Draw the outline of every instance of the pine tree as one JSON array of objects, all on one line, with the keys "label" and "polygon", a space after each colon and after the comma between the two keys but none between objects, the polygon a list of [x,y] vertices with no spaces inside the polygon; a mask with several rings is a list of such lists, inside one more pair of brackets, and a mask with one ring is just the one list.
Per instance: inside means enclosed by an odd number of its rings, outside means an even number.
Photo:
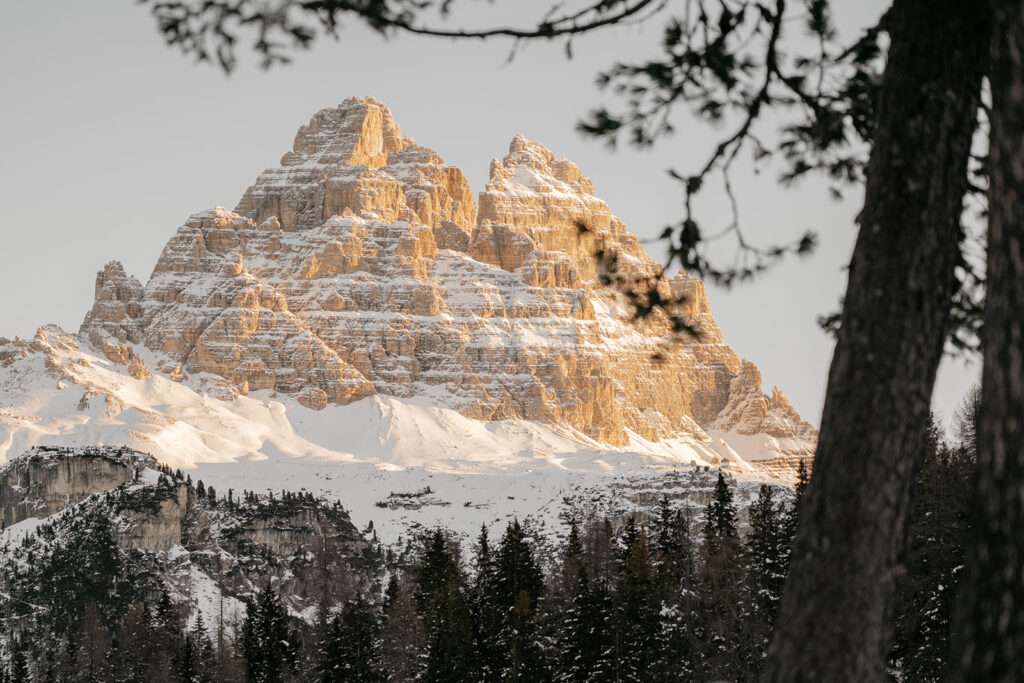
[{"label": "pine tree", "polygon": [[196,622],[191,632],[187,637],[193,641],[196,654],[196,668],[197,672],[196,679],[197,683],[207,683],[214,680],[217,666],[217,656],[212,642],[201,613],[196,615]]},{"label": "pine tree", "polygon": [[653,522],[653,533],[652,537],[654,556],[653,563],[659,575],[664,578],[666,582],[670,581],[669,577],[672,573],[670,566],[678,553],[678,538],[674,531],[675,514],[670,504],[667,496],[662,496],[659,502],[656,515]]},{"label": "pine tree", "polygon": [[481,680],[486,680],[500,672],[502,665],[502,654],[500,650],[500,640],[503,621],[503,613],[497,599],[497,569],[491,552],[487,530],[485,524],[481,529],[475,548],[474,573],[471,589],[471,605],[476,648],[480,663],[480,672]]},{"label": "pine tree", "polygon": [[153,628],[158,638],[166,643],[176,643],[183,633],[185,624],[185,618],[181,611],[172,601],[165,589],[161,594],[153,614]]},{"label": "pine tree", "polygon": [[[805,462],[802,458],[798,464],[796,485],[793,490],[793,498],[790,504],[789,510],[783,520],[782,529],[783,535],[788,539],[791,547],[799,522],[800,510],[804,494],[809,481],[809,474]],[[788,563],[791,549],[787,547],[784,558],[784,568],[788,568]]]},{"label": "pine tree", "polygon": [[656,573],[661,604],[661,615],[654,675],[658,681],[689,681],[696,677],[696,665],[698,618],[696,611],[696,574],[693,539],[691,533],[691,522],[688,510],[671,509],[666,498],[662,497],[655,523],[655,535]]},{"label": "pine tree", "polygon": [[733,494],[725,479],[723,474],[719,471],[711,502],[706,511],[704,531],[705,555],[711,556],[731,541],[737,539],[737,514],[733,499]]},{"label": "pine tree", "polygon": [[895,632],[890,659],[890,673],[893,678],[923,682],[945,680],[949,667],[950,631],[956,593],[969,536],[967,519],[971,498],[970,482],[974,463],[970,455],[972,434],[963,434],[957,446],[951,447],[944,442],[939,425],[932,415],[915,481],[908,523],[904,573],[897,582]]},{"label": "pine tree", "polygon": [[614,680],[614,668],[610,663],[611,645],[611,599],[605,587],[592,579],[585,555],[581,544],[571,542],[567,545],[565,565],[576,567],[576,575],[570,585],[570,601],[562,616],[555,635],[558,654],[556,661],[554,678],[558,681],[574,682]]},{"label": "pine tree", "polygon": [[661,606],[645,530],[636,523],[635,518],[629,518],[622,533],[619,562],[615,592],[612,640],[615,681],[647,681],[652,679],[652,669],[657,659],[657,647],[660,631],[659,615]]},{"label": "pine tree", "polygon": [[477,663],[473,646],[472,620],[465,592],[465,581],[455,557],[448,547],[445,533],[438,529],[427,535],[422,556],[416,570],[414,602],[424,625],[427,643],[426,666],[422,680],[434,681],[472,680],[477,674]]},{"label": "pine tree", "polygon": [[401,581],[398,576],[391,574],[385,594],[382,621],[382,638],[381,657],[384,671],[388,681],[406,681],[417,680],[422,672],[422,654],[425,649],[424,636],[422,622],[416,612],[407,581]]},{"label": "pine tree", "polygon": [[380,624],[369,604],[361,598],[346,603],[342,610],[330,623],[327,634],[318,653],[317,670],[322,683],[374,683],[385,680],[379,653]]},{"label": "pine tree", "polygon": [[737,515],[732,492],[723,475],[719,473],[712,498],[706,510],[701,553],[702,559],[700,572],[698,608],[701,616],[703,659],[704,676],[712,680],[739,680],[750,662],[743,646],[745,642],[744,624],[749,606],[744,595],[744,575],[743,560],[737,530]]},{"label": "pine tree", "polygon": [[496,561],[496,592],[495,601],[505,616],[501,636],[501,649],[504,655],[501,674],[503,680],[524,681],[543,681],[549,674],[538,639],[537,607],[541,598],[545,593],[544,577],[534,555],[533,549],[518,519],[514,519],[506,529],[497,552]]},{"label": "pine tree", "polygon": [[747,563],[747,586],[752,596],[753,618],[749,624],[755,656],[752,661],[754,674],[759,673],[759,667],[767,648],[782,592],[785,576],[781,564],[782,555],[789,544],[782,529],[779,506],[775,504],[773,487],[766,485],[760,485],[758,497],[749,509],[750,531],[746,539],[745,548]]},{"label": "pine tree", "polygon": [[189,634],[185,634],[175,652],[172,662],[172,674],[174,683],[200,683],[199,672],[200,664],[195,639]]},{"label": "pine tree", "polygon": [[126,596],[118,592],[118,586],[122,579],[121,557],[114,539],[110,518],[97,508],[86,514],[78,524],[74,525],[56,548],[50,553],[39,571],[39,600],[49,608],[54,630],[60,635],[78,627],[88,604],[92,604],[104,626],[114,622],[127,606]]},{"label": "pine tree", "polygon": [[12,641],[11,648],[12,648],[9,667],[10,671],[9,675],[6,679],[11,683],[31,683],[31,677],[25,652],[20,643],[16,643]]},{"label": "pine tree", "polygon": [[558,587],[559,591],[571,597],[575,589],[580,573],[581,568],[585,567],[585,558],[582,538],[578,521],[574,518],[569,521],[569,532],[563,550]]},{"label": "pine tree", "polygon": [[125,682],[138,682],[150,680],[154,666],[154,659],[157,653],[153,641],[151,619],[143,602],[133,602],[127,610],[118,632],[122,661],[121,675]]},{"label": "pine tree", "polygon": [[614,533],[609,519],[605,518],[600,521],[591,519],[586,526],[586,542],[585,546],[587,563],[591,570],[593,578],[607,587],[614,581],[615,565]]},{"label": "pine tree", "polygon": [[93,601],[86,604],[82,619],[80,632],[81,636],[77,642],[77,648],[74,654],[75,667],[80,680],[89,681],[103,681],[108,680],[112,673],[108,668],[107,656],[111,643],[110,634],[104,626],[99,611]]},{"label": "pine tree", "polygon": [[248,605],[241,631],[241,650],[248,680],[252,683],[276,683],[283,681],[287,672],[294,669],[298,647],[297,636],[290,627],[288,618],[278,593],[268,585]]},{"label": "pine tree", "polygon": [[559,655],[555,662],[554,681],[586,681],[589,676],[588,664],[590,660],[584,650],[589,638],[585,627],[580,600],[588,589],[589,578],[585,563],[582,541],[577,520],[571,518],[569,532],[564,548],[556,586],[557,602],[552,628]]}]

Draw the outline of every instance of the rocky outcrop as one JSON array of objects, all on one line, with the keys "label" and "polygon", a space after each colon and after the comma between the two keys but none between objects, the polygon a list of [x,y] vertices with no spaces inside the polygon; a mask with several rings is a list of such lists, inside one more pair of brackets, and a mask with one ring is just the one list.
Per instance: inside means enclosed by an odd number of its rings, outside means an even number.
[{"label": "rocky outcrop", "polygon": [[138,344],[143,340],[141,324],[143,287],[135,277],[128,276],[120,262],[111,260],[97,275],[95,289],[95,303],[82,325],[90,341],[109,357],[119,363],[126,364],[131,361],[131,352],[126,343]]},{"label": "rocky outcrop", "polygon": [[[722,340],[701,282],[681,272],[668,280],[575,164],[518,135],[503,158],[491,163],[490,179],[476,206],[462,173],[404,135],[381,102],[356,98],[318,113],[299,132],[280,166],[263,172],[232,213],[222,208],[192,216],[168,243],[142,293],[115,263],[107,266],[97,279],[97,301],[81,332],[112,359],[125,364],[131,344],[141,343],[161,357],[157,368],[179,380],[201,383],[212,374],[230,385],[229,396],[260,390],[287,392],[312,407],[346,403],[377,392],[403,398],[429,396],[431,401],[483,420],[518,418],[572,427],[607,444],[624,444],[635,434],[653,440],[679,436],[708,440],[705,430],[715,427],[815,438],[781,395],[765,397],[759,379]],[[701,335],[674,340],[669,320],[659,313],[635,324],[621,295],[601,282],[611,261],[618,279],[653,283]]]},{"label": "rocky outcrop", "polygon": [[103,492],[136,480],[141,470],[156,463],[153,459],[128,449],[99,447],[80,449],[40,447],[31,450],[0,468],[0,525],[5,528],[31,517],[43,518],[76,504],[94,493]]},{"label": "rocky outcrop", "polygon": [[349,98],[338,107],[319,111],[296,135],[292,150],[283,156],[279,167],[265,171],[246,192],[234,211],[261,224],[271,219],[286,231],[309,229],[347,210],[357,215],[376,218],[388,223],[403,221],[467,233],[475,221],[475,206],[471,189],[460,169],[446,165],[438,154],[403,135],[388,109],[372,98]]},{"label": "rocky outcrop", "polygon": [[731,381],[729,402],[713,422],[714,428],[746,435],[765,434],[778,438],[816,437],[816,430],[810,424],[802,420],[779,387],[774,387],[770,399],[761,392],[761,374],[757,367],[748,361],[743,361],[740,371]]},{"label": "rocky outcrop", "polygon": [[[105,540],[96,536],[96,515],[109,522],[110,539],[122,553],[120,566],[126,573],[118,581],[149,586],[155,581],[166,590],[208,602],[200,608],[211,609],[216,594],[242,599],[269,583],[279,588],[292,608],[301,613],[327,590],[336,597],[342,588],[351,592],[380,560],[369,541],[360,534],[341,505],[290,492],[277,499],[248,494],[238,499],[213,496],[144,454],[126,448],[90,448],[36,448],[16,458],[0,470],[0,508],[5,528],[32,517],[49,519],[16,535],[23,543],[4,545],[0,563],[12,562],[20,567],[46,556],[39,544],[58,543],[60,553],[80,552]],[[193,596],[193,576],[205,583],[201,595]]]}]

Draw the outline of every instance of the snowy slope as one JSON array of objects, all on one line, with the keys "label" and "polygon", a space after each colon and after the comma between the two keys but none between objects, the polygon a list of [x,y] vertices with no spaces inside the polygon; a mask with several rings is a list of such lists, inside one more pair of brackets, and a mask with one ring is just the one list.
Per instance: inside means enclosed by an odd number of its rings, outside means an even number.
[{"label": "snowy slope", "polygon": [[[463,533],[512,515],[531,516],[545,510],[558,515],[561,499],[592,488],[666,486],[670,473],[721,466],[738,479],[787,481],[758,465],[758,459],[808,445],[769,438],[715,432],[709,440],[681,439],[651,442],[632,434],[629,445],[613,448],[571,429],[523,420],[479,421],[421,400],[375,395],[345,406],[331,405],[319,411],[304,407],[292,397],[265,391],[225,400],[218,378],[197,378],[191,387],[156,372],[135,377],[76,337],[49,326],[40,330],[32,342],[16,341],[0,348],[0,461],[6,461],[37,445],[126,445],[149,454],[221,490],[306,490],[343,502],[359,527],[373,520],[384,541],[397,538],[411,522],[427,525],[442,523]],[[141,347],[137,351],[152,367],[158,359]],[[418,496],[391,496],[421,492],[429,487],[431,493]]]}]

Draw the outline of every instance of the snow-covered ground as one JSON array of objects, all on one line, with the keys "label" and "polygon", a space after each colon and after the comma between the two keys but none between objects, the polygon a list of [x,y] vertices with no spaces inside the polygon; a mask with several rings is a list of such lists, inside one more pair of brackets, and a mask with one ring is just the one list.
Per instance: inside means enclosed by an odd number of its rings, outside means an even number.
[{"label": "snow-covered ground", "polygon": [[800,446],[768,437],[713,432],[707,442],[684,438],[652,443],[633,434],[628,446],[614,447],[596,441],[573,429],[521,420],[482,422],[419,399],[407,400],[379,394],[347,405],[312,411],[286,395],[258,392],[226,400],[215,391],[219,377],[199,378],[189,384],[177,383],[159,373],[135,379],[126,370],[54,328],[44,328],[23,355],[0,369],[0,463],[38,445],[126,445],[149,454],[221,491],[305,490],[343,502],[361,528],[371,521],[384,542],[395,541],[411,524],[443,524],[461,533],[473,533],[482,522],[496,522],[515,515],[527,518],[547,509],[556,515],[559,500],[590,488],[621,484],[640,488],[674,471],[686,472],[705,467],[721,467],[740,480],[775,480],[757,461]]}]

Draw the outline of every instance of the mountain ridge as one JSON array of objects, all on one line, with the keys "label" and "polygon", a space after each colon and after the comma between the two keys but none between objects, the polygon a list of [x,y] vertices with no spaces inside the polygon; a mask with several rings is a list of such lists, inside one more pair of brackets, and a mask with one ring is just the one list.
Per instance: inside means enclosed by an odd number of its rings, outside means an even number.
[{"label": "mountain ridge", "polygon": [[378,392],[403,397],[439,393],[442,403],[479,419],[528,419],[571,426],[613,446],[627,443],[626,428],[653,440],[687,434],[700,437],[740,392],[751,406],[730,411],[742,432],[814,438],[813,427],[802,421],[777,388],[770,400],[760,394],[760,377],[723,344],[702,283],[681,273],[658,285],[703,334],[673,345],[667,362],[648,362],[670,335],[664,318],[629,326],[621,297],[600,284],[595,249],[614,252],[619,267],[632,279],[656,278],[661,268],[593,190],[593,185],[576,165],[517,135],[507,156],[491,162],[491,177],[476,206],[463,173],[402,134],[387,108],[376,100],[351,98],[337,108],[320,111],[302,128],[280,166],[263,172],[232,213],[220,208],[194,215],[167,244],[145,288],[111,263],[97,277],[97,301],[80,331],[116,362],[129,360],[121,344],[138,343],[168,356],[159,369],[174,375],[211,371],[243,392],[265,389],[280,390],[313,407],[347,403]]},{"label": "mountain ridge", "polygon": [[[625,274],[643,278],[662,272],[575,164],[518,135],[504,158],[491,162],[491,179],[475,201],[462,172],[402,134],[387,108],[372,98],[350,99],[311,118],[280,166],[263,171],[233,212],[220,207],[193,215],[169,240],[145,285],[112,261],[97,273],[94,303],[77,334],[44,325],[31,340],[0,340],[0,462],[38,446],[128,446],[223,489],[296,490],[342,501],[360,523],[375,520],[383,540],[398,538],[410,524],[446,523],[467,534],[482,522],[512,515],[543,515],[567,495],[615,486],[643,492],[670,473],[721,467],[740,480],[793,483],[797,464],[811,456],[817,435],[777,389],[765,395],[757,366],[739,358],[723,341],[701,281],[681,273],[658,284],[703,335],[671,342],[671,321],[659,314],[636,323],[621,295],[603,284],[595,249],[613,250]],[[416,508],[380,506],[394,491],[434,491]]]}]

